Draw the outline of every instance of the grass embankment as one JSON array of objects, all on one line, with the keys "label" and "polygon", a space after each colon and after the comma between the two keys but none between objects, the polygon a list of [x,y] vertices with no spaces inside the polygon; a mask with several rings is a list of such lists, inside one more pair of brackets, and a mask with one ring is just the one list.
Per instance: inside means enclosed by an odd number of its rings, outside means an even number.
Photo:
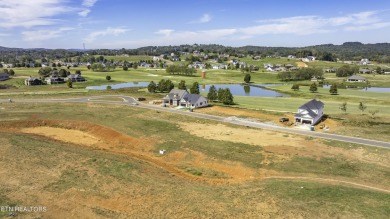
[{"label": "grass embankment", "polygon": [[[144,151],[145,155],[166,162],[171,162],[176,168],[199,177],[229,179],[233,176],[221,171],[236,168],[238,162],[241,166],[241,170],[255,175],[253,179],[236,183],[215,185],[190,181],[173,175],[142,160],[111,151],[109,146],[104,151],[93,147],[79,146],[35,135],[21,134],[17,132],[0,134],[0,151],[4,158],[0,162],[0,187],[2,194],[0,201],[2,205],[18,204],[25,205],[39,204],[48,207],[47,213],[20,213],[24,216],[47,217],[69,217],[73,215],[88,217],[222,217],[226,218],[249,217],[364,217],[385,218],[390,211],[387,204],[390,200],[390,194],[336,182],[328,183],[322,181],[295,179],[257,179],[256,175],[300,176],[348,181],[388,189],[390,171],[389,150],[314,139],[300,140],[299,136],[289,137],[291,142],[298,141],[300,147],[278,144],[263,147],[260,139],[256,145],[199,137],[180,128],[180,124],[217,125],[213,122],[190,118],[174,114],[154,111],[131,107],[91,104],[27,104],[1,104],[2,121],[11,120],[67,120],[84,121],[112,128],[130,136],[151,141],[152,151]],[[167,155],[158,155],[158,149],[167,149]],[[219,163],[207,166],[201,163]],[[238,130],[238,126],[226,126]],[[123,147],[132,147],[124,142]],[[282,142],[280,138],[274,142]]]}]

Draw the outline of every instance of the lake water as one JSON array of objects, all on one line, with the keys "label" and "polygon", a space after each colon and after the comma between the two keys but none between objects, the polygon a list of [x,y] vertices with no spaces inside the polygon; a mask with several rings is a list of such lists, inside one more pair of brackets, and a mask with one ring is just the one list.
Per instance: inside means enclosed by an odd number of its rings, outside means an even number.
[{"label": "lake water", "polygon": [[[215,84],[216,89],[223,88],[221,89],[229,88],[233,96],[248,96],[269,97],[282,97],[289,96],[275,91],[264,89],[264,88],[245,85],[237,84]],[[201,91],[206,92],[208,92],[211,86],[212,85],[201,85],[200,87]],[[262,84],[255,84],[258,86],[263,86],[265,87],[270,85]]]},{"label": "lake water", "polygon": [[[369,87],[367,88],[349,88],[347,89],[352,89],[362,91],[378,92],[390,92],[390,88],[374,87]],[[331,85],[324,85],[323,88],[329,89]]]},{"label": "lake water", "polygon": [[[224,88],[229,88],[233,96],[248,96],[269,97],[280,97],[289,96],[275,91],[269,90],[259,87],[250,86],[238,84],[217,84],[213,86],[215,86],[218,91],[219,88],[226,89]],[[149,82],[127,82],[129,83],[124,83],[108,85],[94,86],[89,86],[85,88],[87,89],[98,90],[106,90],[107,86],[111,86],[111,89],[116,89],[132,87],[147,87],[149,84]],[[209,92],[209,87],[210,89],[211,85],[200,85],[200,90],[203,92]],[[273,86],[270,84],[255,84],[258,86],[262,86],[266,87],[269,86]],[[187,85],[188,89],[191,85]]]},{"label": "lake water", "polygon": [[128,87],[147,87],[149,84],[149,82],[126,82],[128,83],[113,84],[109,85],[91,86],[86,87],[86,89],[97,90],[106,90],[107,88],[107,86],[111,86],[111,89],[130,88]]}]

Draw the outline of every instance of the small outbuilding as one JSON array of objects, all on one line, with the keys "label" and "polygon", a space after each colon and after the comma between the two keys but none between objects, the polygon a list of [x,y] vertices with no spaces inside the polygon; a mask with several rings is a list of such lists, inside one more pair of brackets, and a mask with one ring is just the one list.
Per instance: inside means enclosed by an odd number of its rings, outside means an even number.
[{"label": "small outbuilding", "polygon": [[42,80],[38,78],[30,76],[29,78],[25,79],[25,85],[29,86],[40,85],[42,84]]}]

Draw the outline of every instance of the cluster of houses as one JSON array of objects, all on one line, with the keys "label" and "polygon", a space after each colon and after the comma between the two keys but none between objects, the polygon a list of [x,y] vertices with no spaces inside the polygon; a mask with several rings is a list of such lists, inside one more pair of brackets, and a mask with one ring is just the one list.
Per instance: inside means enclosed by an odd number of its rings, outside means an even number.
[{"label": "cluster of houses", "polygon": [[[66,77],[65,78],[54,75],[47,77],[44,80],[46,84],[60,84],[64,83],[69,80],[73,82],[82,82],[86,81],[84,77],[83,77],[79,74],[71,74]],[[40,79],[36,77],[31,76],[25,79],[25,85],[29,86],[40,85],[44,84],[44,82]]]},{"label": "cluster of houses", "polygon": [[275,72],[289,71],[298,70],[299,68],[293,65],[289,64],[285,65],[279,64],[272,64],[266,63],[268,64],[264,64],[264,68],[266,71]]},{"label": "cluster of houses", "polygon": [[191,109],[198,108],[207,107],[208,105],[208,100],[204,97],[202,95],[196,94],[191,94],[189,93],[185,90],[176,89],[172,89],[163,99],[163,105],[166,106],[168,105],[173,106],[180,106],[188,108],[193,108]]}]

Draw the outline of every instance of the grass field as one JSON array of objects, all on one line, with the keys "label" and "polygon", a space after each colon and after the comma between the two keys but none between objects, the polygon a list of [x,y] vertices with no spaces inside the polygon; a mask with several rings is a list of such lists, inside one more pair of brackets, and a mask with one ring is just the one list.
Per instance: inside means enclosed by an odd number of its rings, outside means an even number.
[{"label": "grass field", "polygon": [[[380,190],[390,190],[389,150],[283,134],[264,131],[190,118],[170,113],[152,111],[133,107],[92,104],[37,104],[9,103],[0,105],[0,138],[2,159],[0,159],[0,205],[47,205],[48,211],[44,213],[19,213],[24,218],[52,218],[77,216],[86,218],[173,217],[195,217],[200,218],[219,217],[230,218],[287,217],[294,218],[309,217],[332,218],[336,217],[353,218],[385,218],[389,213],[390,194]],[[57,136],[64,137],[73,130],[78,130],[98,138],[98,143],[89,146],[77,141],[58,140],[53,134],[30,134],[25,129],[38,130],[39,126],[63,130]],[[243,137],[239,142],[233,133],[248,133],[255,143],[247,143]],[[167,154],[159,156],[158,149],[167,149]],[[220,130],[213,134],[207,130]]]}]

